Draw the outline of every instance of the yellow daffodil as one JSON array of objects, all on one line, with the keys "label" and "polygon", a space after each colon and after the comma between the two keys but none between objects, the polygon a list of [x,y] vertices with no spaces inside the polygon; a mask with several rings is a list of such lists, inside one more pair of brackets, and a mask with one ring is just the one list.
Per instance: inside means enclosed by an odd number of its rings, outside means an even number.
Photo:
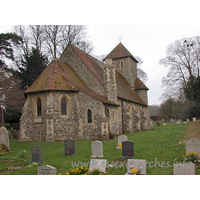
[{"label": "yellow daffodil", "polygon": [[122,144],[119,144],[119,147],[122,147]]},{"label": "yellow daffodil", "polygon": [[62,175],[60,172],[59,175]]},{"label": "yellow daffodil", "polygon": [[138,170],[134,168],[131,170],[131,174],[132,173],[136,174],[138,171]]},{"label": "yellow daffodil", "polygon": [[24,153],[27,153],[25,152],[27,151],[23,150]]}]

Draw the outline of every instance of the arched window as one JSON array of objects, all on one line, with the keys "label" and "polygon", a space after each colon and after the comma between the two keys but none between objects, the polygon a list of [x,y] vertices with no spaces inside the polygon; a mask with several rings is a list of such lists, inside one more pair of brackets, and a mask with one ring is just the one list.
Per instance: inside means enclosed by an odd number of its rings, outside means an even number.
[{"label": "arched window", "polygon": [[61,115],[67,115],[67,101],[65,97],[64,96],[61,100]]},{"label": "arched window", "polygon": [[42,111],[41,113],[42,109],[41,100],[42,99],[38,98],[37,103],[37,116],[41,116],[41,115]]},{"label": "arched window", "polygon": [[92,112],[89,108],[87,112],[88,123],[92,123]]}]

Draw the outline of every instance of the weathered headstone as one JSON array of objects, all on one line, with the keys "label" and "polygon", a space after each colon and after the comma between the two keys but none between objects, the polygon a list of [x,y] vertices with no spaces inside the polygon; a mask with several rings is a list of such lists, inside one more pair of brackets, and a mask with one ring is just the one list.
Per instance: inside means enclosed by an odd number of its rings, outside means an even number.
[{"label": "weathered headstone", "polygon": [[126,141],[122,142],[122,157],[127,158],[133,158],[134,156],[134,146],[132,141]]},{"label": "weathered headstone", "polygon": [[173,120],[172,118],[170,121],[171,124],[174,124],[175,122],[174,118]]},{"label": "weathered headstone", "polygon": [[196,117],[193,117],[193,122],[195,122],[196,121]]},{"label": "weathered headstone", "polygon": [[160,126],[162,124],[160,123],[162,122],[158,121],[156,122],[157,126]]},{"label": "weathered headstone", "polygon": [[65,152],[66,153],[62,154],[68,156],[75,155],[75,140],[71,139],[66,139],[65,141],[64,139],[64,144]]},{"label": "weathered headstone", "polygon": [[189,119],[186,119],[186,122],[189,122]]},{"label": "weathered headstone", "polygon": [[32,162],[40,164],[42,163],[42,157],[41,146],[31,146],[31,162],[34,163]]},{"label": "weathered headstone", "polygon": [[3,125],[0,129],[0,144],[4,144],[8,151],[10,151],[9,138],[9,133],[5,127]]},{"label": "weathered headstone", "polygon": [[37,168],[38,174],[39,175],[56,175],[56,168],[53,167],[49,165],[44,165],[46,166],[42,166]]},{"label": "weathered headstone", "polygon": [[196,138],[189,138],[191,139],[187,139],[186,142],[186,154],[189,152],[194,152],[194,153],[198,152],[200,156],[200,139]]},{"label": "weathered headstone", "polygon": [[123,135],[119,135],[121,136],[118,136],[118,146],[115,148],[120,149],[122,149],[122,143],[123,141],[127,141],[127,136]]},{"label": "weathered headstone", "polygon": [[91,171],[95,168],[102,170],[100,171],[104,173],[105,173],[107,160],[101,159],[91,159],[90,162],[89,171]]},{"label": "weathered headstone", "polygon": [[134,168],[139,171],[138,172],[137,174],[144,175],[146,175],[146,160],[132,159],[128,159],[127,174],[134,174],[130,171]]},{"label": "weathered headstone", "polygon": [[103,156],[103,151],[102,142],[100,141],[94,141],[91,143],[92,149],[92,156],[89,156],[93,158],[98,157],[103,157],[104,155]]},{"label": "weathered headstone", "polygon": [[195,164],[193,163],[188,164],[190,163],[186,164],[174,164],[174,175],[195,175]]}]

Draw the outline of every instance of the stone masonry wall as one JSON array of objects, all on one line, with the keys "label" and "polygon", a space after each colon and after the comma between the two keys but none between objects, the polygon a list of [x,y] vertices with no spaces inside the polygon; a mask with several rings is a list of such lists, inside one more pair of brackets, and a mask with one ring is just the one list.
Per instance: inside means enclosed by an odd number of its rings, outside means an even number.
[{"label": "stone masonry wall", "polygon": [[74,52],[70,47],[68,47],[63,54],[61,58],[63,61],[68,63],[73,67],[76,72],[84,81],[87,85],[91,87],[91,89],[100,95],[104,97],[106,97],[106,95],[104,87],[97,79],[86,66],[83,62]]}]

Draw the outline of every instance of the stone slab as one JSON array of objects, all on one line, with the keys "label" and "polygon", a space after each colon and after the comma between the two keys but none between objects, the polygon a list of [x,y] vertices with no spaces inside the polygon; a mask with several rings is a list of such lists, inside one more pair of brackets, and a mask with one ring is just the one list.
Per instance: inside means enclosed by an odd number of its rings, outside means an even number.
[{"label": "stone slab", "polygon": [[37,168],[38,174],[39,175],[56,175],[56,168],[49,165],[45,165]]},{"label": "stone slab", "polygon": [[32,162],[40,164],[42,163],[42,157],[41,146],[31,146],[31,162],[34,163]]},{"label": "stone slab", "polygon": [[0,129],[0,144],[4,144],[8,151],[10,151],[9,138],[9,133],[5,127],[3,125]]},{"label": "stone slab", "polygon": [[195,175],[195,164],[193,163],[189,164],[174,164],[174,175]]},{"label": "stone slab", "polygon": [[127,158],[133,158],[134,156],[134,145],[132,141],[126,141],[122,142],[122,157]]},{"label": "stone slab", "polygon": [[198,152],[198,156],[200,156],[200,139],[196,138],[189,138],[191,139],[187,139],[186,142],[186,154],[189,152],[194,152],[194,153]]},{"label": "stone slab", "polygon": [[91,159],[90,162],[89,171],[91,171],[95,168],[101,169],[101,172],[105,173],[107,160],[103,159]]},{"label": "stone slab", "polygon": [[94,141],[91,143],[92,151],[92,156],[89,156],[93,158],[99,157],[102,158],[100,157],[104,157],[103,152],[102,142],[100,141]]},{"label": "stone slab", "polygon": [[135,169],[139,170],[138,174],[141,174],[146,175],[146,160],[134,159],[128,159],[127,173],[130,174],[132,174],[131,171],[134,167]]},{"label": "stone slab", "polygon": [[118,146],[115,148],[119,149],[121,149],[123,148],[119,146],[122,145],[122,142],[127,141],[127,136],[123,135],[119,135],[121,136],[118,136]]},{"label": "stone slab", "polygon": [[68,139],[64,140],[64,145],[65,153],[62,155],[69,156],[75,155],[75,140],[73,139]]}]

